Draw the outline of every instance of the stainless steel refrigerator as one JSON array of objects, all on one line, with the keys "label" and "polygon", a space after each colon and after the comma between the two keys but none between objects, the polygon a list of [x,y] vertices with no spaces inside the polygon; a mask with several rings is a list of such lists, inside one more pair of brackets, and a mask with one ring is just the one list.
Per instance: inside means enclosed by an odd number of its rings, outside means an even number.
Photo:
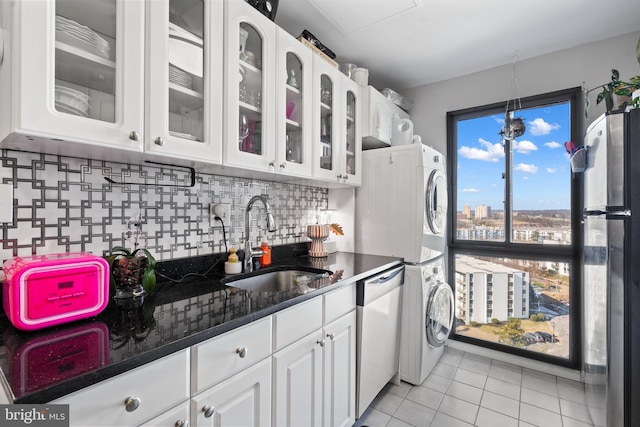
[{"label": "stainless steel refrigerator", "polygon": [[587,398],[595,425],[615,427],[640,425],[640,275],[640,109],[627,112],[604,114],[589,126],[584,143],[586,150],[586,166],[584,172],[584,239],[582,305],[583,311],[583,368]]}]

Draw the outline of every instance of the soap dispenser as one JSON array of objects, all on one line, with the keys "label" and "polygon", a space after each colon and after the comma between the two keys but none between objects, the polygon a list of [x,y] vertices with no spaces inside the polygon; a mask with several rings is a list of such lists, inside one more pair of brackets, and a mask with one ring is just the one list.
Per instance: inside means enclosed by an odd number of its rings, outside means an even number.
[{"label": "soap dispenser", "polygon": [[259,263],[260,267],[265,267],[270,265],[271,263],[271,247],[270,247],[266,238],[262,238],[261,240],[262,242],[260,248],[264,253],[259,259]]},{"label": "soap dispenser", "polygon": [[236,248],[231,247],[230,252],[227,260],[225,263],[225,274],[236,274],[241,273],[242,269],[242,264],[239,260],[238,256],[236,253]]}]

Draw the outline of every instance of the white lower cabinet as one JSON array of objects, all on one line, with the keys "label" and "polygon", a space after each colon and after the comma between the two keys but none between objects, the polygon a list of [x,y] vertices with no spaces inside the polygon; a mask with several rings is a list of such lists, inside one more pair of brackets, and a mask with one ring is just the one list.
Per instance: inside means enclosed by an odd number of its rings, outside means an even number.
[{"label": "white lower cabinet", "polygon": [[[327,294],[323,296],[324,308],[325,326],[273,354],[273,426],[337,426],[351,426],[355,421],[356,323],[355,298],[355,284]],[[302,324],[306,318],[301,315],[299,319],[289,319]],[[342,316],[327,324],[338,312]],[[278,341],[278,332],[274,331],[274,341]],[[285,309],[279,316],[287,314]]]},{"label": "white lower cabinet", "polygon": [[268,358],[262,361],[209,389],[198,394],[191,399],[191,414],[192,426],[216,426],[221,427],[228,426],[259,427],[271,425],[271,360]]},{"label": "white lower cabinet", "polygon": [[188,400],[168,410],[156,417],[144,423],[139,427],[189,427],[190,423],[190,403]]},{"label": "white lower cabinet", "polygon": [[163,413],[189,398],[189,349],[185,349],[90,387],[51,402],[58,404],[69,404],[70,416],[70,426],[137,426]]},{"label": "white lower cabinet", "polygon": [[274,383],[273,388],[273,426],[283,427],[296,426],[320,427],[322,422],[322,377],[323,337],[322,330],[317,330],[289,346],[277,352],[273,356]]},{"label": "white lower cabinet", "polygon": [[356,376],[356,311],[354,310],[324,328],[324,338],[325,342],[324,351],[324,410],[323,427],[350,427],[355,422]]}]

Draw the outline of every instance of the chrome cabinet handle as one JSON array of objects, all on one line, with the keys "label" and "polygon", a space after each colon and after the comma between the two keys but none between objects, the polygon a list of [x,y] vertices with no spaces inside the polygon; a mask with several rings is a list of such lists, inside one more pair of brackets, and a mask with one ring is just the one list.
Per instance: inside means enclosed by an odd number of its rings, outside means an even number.
[{"label": "chrome cabinet handle", "polygon": [[210,405],[207,405],[202,408],[202,412],[204,413],[205,418],[209,418],[215,413],[215,409],[214,407]]},{"label": "chrome cabinet handle", "polygon": [[190,424],[186,421],[182,420],[178,420],[174,425],[174,427],[188,427],[189,425]]},{"label": "chrome cabinet handle", "polygon": [[318,345],[319,343],[320,347],[324,347],[325,343],[325,341],[323,338],[322,340],[318,340],[317,343]]},{"label": "chrome cabinet handle", "polygon": [[140,135],[139,133],[135,131],[131,131],[129,135],[129,139],[133,140],[134,141],[139,141],[140,139]]},{"label": "chrome cabinet handle", "polygon": [[236,353],[238,354],[240,358],[242,358],[246,357],[248,351],[246,347],[241,347],[236,349]]},{"label": "chrome cabinet handle", "polygon": [[342,174],[338,174],[340,175],[337,175],[337,179],[339,180],[343,178]]},{"label": "chrome cabinet handle", "polygon": [[348,180],[348,176],[349,178],[348,174],[345,174],[343,177],[345,181]]},{"label": "chrome cabinet handle", "polygon": [[272,167],[275,167],[275,160],[272,160],[268,165]]},{"label": "chrome cabinet handle", "polygon": [[281,163],[280,166],[280,168],[284,169],[285,167],[286,169],[286,163]]},{"label": "chrome cabinet handle", "polygon": [[135,411],[139,407],[141,403],[141,399],[137,397],[131,397],[131,396],[126,398],[124,402],[126,411],[131,412]]},{"label": "chrome cabinet handle", "polygon": [[164,139],[161,137],[156,137],[154,141],[155,144],[159,146],[163,146],[164,144]]},{"label": "chrome cabinet handle", "polygon": [[327,333],[329,334],[325,335],[333,341],[335,336],[335,334],[333,333]]}]

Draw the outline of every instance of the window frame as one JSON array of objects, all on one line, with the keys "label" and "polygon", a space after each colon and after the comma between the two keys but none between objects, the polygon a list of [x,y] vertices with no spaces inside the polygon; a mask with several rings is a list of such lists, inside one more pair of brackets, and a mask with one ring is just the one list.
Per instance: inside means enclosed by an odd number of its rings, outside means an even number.
[{"label": "window frame", "polygon": [[[570,183],[571,229],[571,245],[546,245],[538,243],[513,242],[512,217],[513,212],[512,199],[512,172],[511,153],[505,156],[505,201],[504,205],[505,217],[505,241],[468,240],[457,239],[457,213],[460,207],[457,203],[457,173],[449,173],[448,180],[449,229],[447,229],[449,277],[455,277],[455,255],[485,256],[534,260],[549,260],[568,263],[570,267],[570,286],[569,297],[571,302],[569,339],[570,339],[569,355],[566,359],[537,352],[457,334],[455,326],[451,330],[450,339],[468,343],[508,353],[575,369],[579,369],[581,361],[581,292],[580,287],[582,272],[581,264],[583,241],[582,231],[583,179],[581,173],[571,173]],[[570,102],[571,141],[582,141],[584,109],[583,94],[582,88],[576,87],[563,90],[522,98],[519,110],[541,107],[555,103]],[[457,137],[457,121],[495,114],[505,115],[506,100],[502,102],[447,112],[447,167],[449,171],[457,171],[458,142]],[[455,282],[452,286],[455,292]]]}]

